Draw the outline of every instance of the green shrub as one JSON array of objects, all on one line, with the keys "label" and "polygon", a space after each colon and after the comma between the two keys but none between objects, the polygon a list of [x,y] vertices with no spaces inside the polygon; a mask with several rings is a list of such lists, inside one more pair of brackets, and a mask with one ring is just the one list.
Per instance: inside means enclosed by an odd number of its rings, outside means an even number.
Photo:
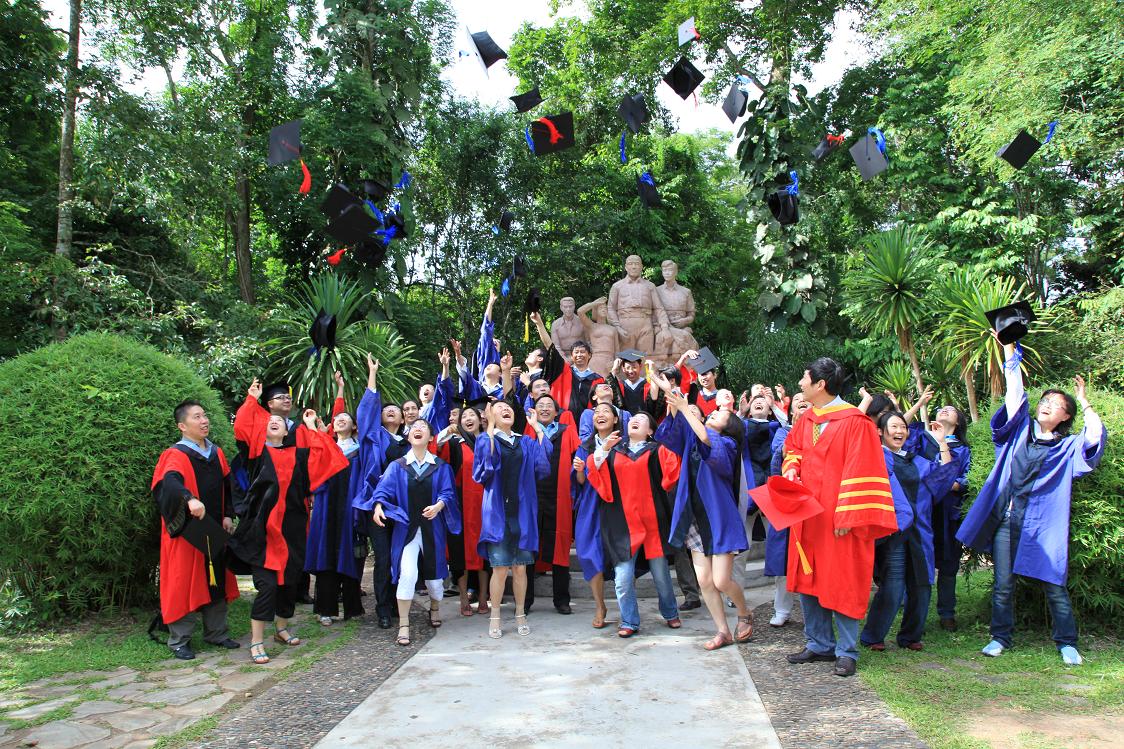
[{"label": "green shrub", "polygon": [[92,333],[47,346],[0,364],[0,494],[6,498],[0,505],[0,581],[11,580],[29,601],[34,618],[41,620],[110,607],[149,603],[153,599],[158,552],[158,521],[148,485],[159,453],[180,437],[172,418],[173,407],[186,397],[201,400],[212,417],[211,439],[231,450],[233,437],[217,396],[191,368],[147,345],[112,334]]},{"label": "green shrub", "polygon": [[[1124,448],[1120,441],[1124,432],[1124,397],[1114,392],[1097,389],[1088,392],[1090,402],[1105,424],[1109,438],[1101,463],[1095,471],[1075,482],[1071,510],[1068,585],[1073,604],[1084,627],[1092,623],[1115,628],[1124,618],[1124,589],[1121,585],[1124,562]],[[968,430],[973,459],[969,477],[969,486],[978,491],[991,471],[995,460],[989,418],[1002,401],[995,401]],[[1020,584],[1017,588],[1016,611],[1023,620],[1039,624],[1045,621],[1046,607],[1040,584]],[[967,562],[969,570],[978,567],[980,560],[973,554]],[[1035,403],[1043,388],[1028,391],[1031,404]],[[1078,416],[1074,429],[1079,431],[1084,421]],[[1072,394],[1072,383],[1059,387]]]},{"label": "green shrub", "polygon": [[735,391],[735,397],[742,390],[755,383],[762,383],[771,387],[778,383],[784,385],[789,394],[798,391],[797,384],[803,376],[807,364],[821,356],[838,356],[838,345],[816,334],[805,326],[793,326],[767,333],[763,331],[749,339],[747,344],[720,353],[728,383],[721,384]]}]

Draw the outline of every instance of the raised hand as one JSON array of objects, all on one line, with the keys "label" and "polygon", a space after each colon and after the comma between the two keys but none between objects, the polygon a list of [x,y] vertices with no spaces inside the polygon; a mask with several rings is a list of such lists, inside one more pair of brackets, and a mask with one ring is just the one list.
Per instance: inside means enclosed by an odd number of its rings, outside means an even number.
[{"label": "raised hand", "polygon": [[449,343],[454,353],[458,360],[462,358],[461,352],[462,348],[461,341],[457,339],[449,339]]},{"label": "raised hand", "polygon": [[315,422],[317,430],[323,433],[329,433],[329,427],[323,422],[322,418],[318,417]]},{"label": "raised hand", "polygon": [[509,352],[500,357],[500,364],[501,372],[506,373],[510,373],[513,365],[513,355]]},{"label": "raised hand", "polygon": [[489,307],[495,303],[498,298],[494,288],[489,288],[489,298],[488,303]]},{"label": "raised hand", "polygon": [[1087,402],[1086,391],[1086,383],[1084,379],[1081,375],[1074,376],[1075,394],[1075,398],[1078,402],[1083,404]]},{"label": "raised hand", "polygon": [[605,452],[609,452],[621,442],[621,434],[619,430],[615,430],[604,440],[602,447]]},{"label": "raised hand", "polygon": [[333,379],[336,384],[338,389],[342,390],[344,387],[344,382],[343,377],[341,372],[337,370],[333,374]]},{"label": "raised hand", "polygon": [[302,420],[304,424],[308,429],[312,430],[317,428],[317,424],[319,420],[316,411],[312,409],[306,409],[302,415]]},{"label": "raised hand", "polygon": [[939,421],[931,421],[929,425],[929,431],[940,444],[948,434],[944,424]]},{"label": "raised hand", "polygon": [[618,357],[614,359],[610,371],[612,375],[617,376],[618,373],[622,364],[622,360]]},{"label": "raised hand", "polygon": [[572,465],[573,470],[579,474],[584,473],[585,465],[585,461],[581,458],[575,456],[573,460]]},{"label": "raised hand", "polygon": [[926,385],[919,398],[919,403],[923,406],[927,405],[932,399],[934,395],[934,391],[932,385]]},{"label": "raised hand", "polygon": [[865,387],[866,386],[860,386],[859,391],[860,395],[863,400],[869,400],[873,398],[873,397]]},{"label": "raised hand", "polygon": [[447,371],[450,363],[451,357],[450,352],[448,348],[443,348],[441,352],[438,356],[439,363],[441,364],[443,369]]},{"label": "raised hand", "polygon": [[786,394],[786,391],[782,384],[777,383],[775,386],[776,395],[778,400],[783,400]]},{"label": "raised hand", "polygon": [[369,351],[367,354],[367,362],[368,366],[369,374],[377,374],[380,366],[379,360],[373,358],[372,354]]},{"label": "raised hand", "polygon": [[671,390],[671,384],[667,377],[662,372],[658,372],[654,375],[653,380],[656,384],[658,388],[666,394],[670,394]]},{"label": "raised hand", "polygon": [[254,379],[247,392],[248,395],[256,400],[261,398],[262,391],[262,385],[259,379],[255,378]]}]

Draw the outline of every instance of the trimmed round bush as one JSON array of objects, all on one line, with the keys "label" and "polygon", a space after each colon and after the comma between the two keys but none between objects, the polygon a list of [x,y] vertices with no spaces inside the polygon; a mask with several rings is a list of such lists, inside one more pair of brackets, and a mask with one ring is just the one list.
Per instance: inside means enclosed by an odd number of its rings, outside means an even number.
[{"label": "trimmed round bush", "polygon": [[[1124,397],[1112,391],[1090,389],[1087,393],[1090,403],[1103,421],[1108,433],[1108,441],[1099,466],[1090,474],[1074,482],[1071,508],[1068,587],[1080,626],[1094,625],[1117,630],[1124,619],[1124,587],[1120,584],[1124,571],[1124,443]],[[974,494],[983,485],[995,462],[994,446],[991,440],[990,417],[1001,404],[1002,400],[994,402],[968,430],[973,459],[969,477],[969,485]],[[1016,586],[1016,613],[1023,621],[1041,624],[1047,619],[1047,609],[1041,586],[1032,582]],[[1044,390],[1053,387],[1073,393],[1072,382],[1027,390],[1032,409]],[[1074,434],[1083,429],[1083,419],[1078,415],[1074,425]],[[968,562],[969,570],[978,566],[980,561],[973,553]]]},{"label": "trimmed round bush", "polygon": [[105,608],[147,604],[155,600],[159,521],[148,485],[160,453],[180,438],[173,416],[173,407],[188,397],[202,402],[211,418],[211,440],[224,447],[233,447],[232,430],[219,398],[191,368],[145,344],[111,334],[87,334],[0,363],[0,485],[0,581],[9,580],[30,600],[33,617],[41,621]]}]

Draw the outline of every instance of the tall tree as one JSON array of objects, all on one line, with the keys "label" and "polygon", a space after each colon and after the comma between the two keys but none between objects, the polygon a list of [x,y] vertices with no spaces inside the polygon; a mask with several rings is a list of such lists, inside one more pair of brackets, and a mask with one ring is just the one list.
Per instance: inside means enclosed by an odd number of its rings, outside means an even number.
[{"label": "tall tree", "polygon": [[[70,257],[73,237],[73,210],[74,190],[73,183],[75,131],[80,72],[79,65],[79,53],[82,13],[82,0],[69,0],[69,27],[64,77],[64,101],[58,172],[58,217],[55,253],[63,257]],[[60,327],[56,333],[59,338],[65,337],[65,330]]]}]

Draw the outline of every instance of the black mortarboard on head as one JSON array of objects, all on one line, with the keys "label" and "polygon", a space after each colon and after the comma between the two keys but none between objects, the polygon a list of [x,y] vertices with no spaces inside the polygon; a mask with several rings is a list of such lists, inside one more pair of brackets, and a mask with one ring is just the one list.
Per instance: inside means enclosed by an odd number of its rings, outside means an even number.
[{"label": "black mortarboard on head", "polygon": [[885,140],[878,128],[871,128],[867,135],[854,144],[848,151],[858,167],[864,181],[869,181],[888,168],[888,162],[885,156]]},{"label": "black mortarboard on head", "polygon": [[1016,169],[1021,169],[1041,147],[1043,144],[1025,130],[1021,130],[1012,141],[998,151],[996,155],[1003,159]]},{"label": "black mortarboard on head", "polygon": [[616,358],[626,362],[641,362],[644,358],[644,353],[635,349],[627,349],[617,353]]},{"label": "black mortarboard on head", "polygon": [[748,95],[736,81],[731,87],[722,105],[722,109],[732,124],[745,113],[748,101]]},{"label": "black mortarboard on head", "polygon": [[1021,301],[985,313],[1000,342],[1005,345],[1014,343],[1026,335],[1028,331],[1030,323],[1037,319],[1029,303]]},{"label": "black mortarboard on head", "polygon": [[840,146],[844,141],[844,137],[840,135],[827,134],[820,142],[812,152],[812,155],[815,160],[820,161]]},{"label": "black mortarboard on head", "polygon": [[637,186],[640,199],[643,205],[647,208],[657,207],[661,205],[661,199],[651,173],[646,171],[643,174],[637,177]]},{"label": "black mortarboard on head", "polygon": [[540,118],[532,122],[527,128],[526,135],[533,152],[539,156],[563,150],[574,145],[574,128],[572,111]]},{"label": "black mortarboard on head", "polygon": [[626,123],[628,128],[635,134],[639,132],[641,126],[649,120],[649,114],[643,94],[625,95],[620,102],[617,113]]},{"label": "black mortarboard on head", "polygon": [[483,62],[485,68],[488,68],[500,60],[508,57],[507,53],[494,42],[486,30],[470,34],[473,43],[480,58]]},{"label": "black mortarboard on head", "polygon": [[361,182],[361,186],[367,198],[375,202],[383,201],[390,192],[389,186],[381,180],[375,179],[366,179]]},{"label": "black mortarboard on head", "polygon": [[335,316],[327,314],[324,310],[320,309],[309,331],[310,338],[312,339],[314,349],[317,353],[322,349],[330,349],[335,347],[337,323]]},{"label": "black mortarboard on head", "polygon": [[325,231],[334,239],[342,244],[356,244],[371,236],[380,226],[379,222],[369,214],[359,205],[354,205],[329,223]]},{"label": "black mortarboard on head", "polygon": [[277,126],[271,129],[269,137],[268,156],[268,165],[277,165],[300,157],[301,151],[301,127],[302,121],[298,119]]},{"label": "black mortarboard on head", "polygon": [[268,385],[263,388],[260,400],[261,405],[265,406],[270,400],[278,396],[287,395],[291,397],[292,393],[291,386],[285,381],[280,381]]},{"label": "black mortarboard on head", "polygon": [[517,112],[522,113],[529,111],[544,101],[537,86],[529,91],[509,97],[515,105]]},{"label": "black mortarboard on head", "polygon": [[474,408],[481,412],[492,399],[490,395],[482,395],[475,398],[462,400],[462,408]]},{"label": "black mortarboard on head", "polygon": [[707,347],[703,347],[698,350],[699,357],[687,360],[686,364],[700,375],[716,370],[720,364],[719,360],[715,354]]},{"label": "black mortarboard on head", "polygon": [[337,184],[332,186],[320,206],[320,211],[330,220],[338,217],[351,208],[359,205],[361,201],[342,184]]},{"label": "black mortarboard on head", "polygon": [[686,57],[682,57],[665,75],[663,79],[682,99],[686,99],[701,83],[705,77]]}]

